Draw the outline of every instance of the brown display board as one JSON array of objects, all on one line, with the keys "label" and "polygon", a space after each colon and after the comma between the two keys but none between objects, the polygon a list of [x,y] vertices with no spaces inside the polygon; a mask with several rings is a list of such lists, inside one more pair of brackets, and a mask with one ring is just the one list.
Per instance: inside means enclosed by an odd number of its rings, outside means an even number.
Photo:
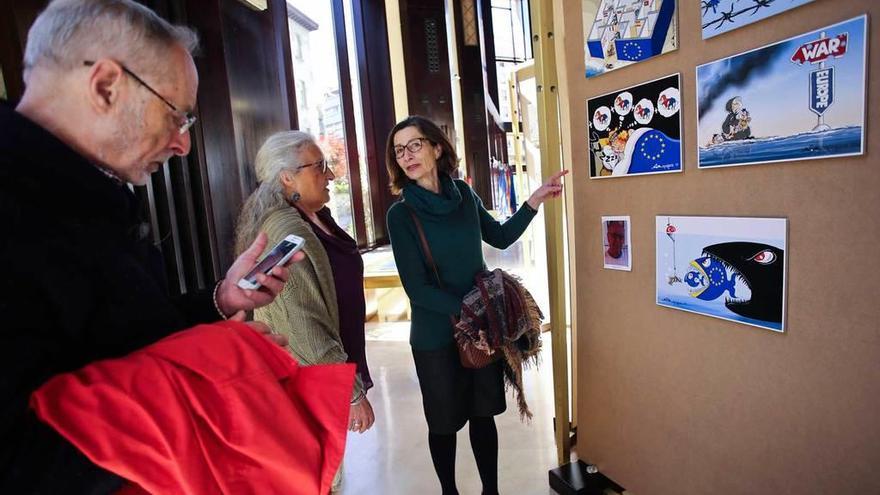
[{"label": "brown display board", "polygon": [[[880,105],[880,45],[878,41],[880,2],[860,0],[820,0],[705,41],[700,37],[700,1],[682,0],[679,6],[679,50],[589,80],[585,78],[581,1],[554,0],[562,111],[564,155],[572,170],[575,271],[578,454],[636,495],[671,494],[813,494],[880,493],[880,244],[880,126],[874,124]],[[861,156],[715,169],[697,169],[695,66],[826,26],[868,13],[866,152]],[[784,217],[788,219],[786,332],[777,333],[655,305],[655,215],[665,215]],[[684,173],[629,177],[618,180],[589,180],[586,99],[660,77],[681,72]],[[604,270],[600,217],[629,214],[634,246],[631,272]]]}]

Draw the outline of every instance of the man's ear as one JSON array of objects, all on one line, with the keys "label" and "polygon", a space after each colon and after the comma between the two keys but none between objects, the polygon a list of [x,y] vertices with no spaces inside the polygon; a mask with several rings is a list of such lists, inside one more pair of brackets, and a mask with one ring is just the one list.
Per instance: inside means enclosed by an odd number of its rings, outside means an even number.
[{"label": "man's ear", "polygon": [[119,101],[122,87],[125,74],[121,67],[118,63],[108,59],[100,59],[93,64],[90,68],[88,76],[88,99],[92,107],[99,113],[108,113]]}]

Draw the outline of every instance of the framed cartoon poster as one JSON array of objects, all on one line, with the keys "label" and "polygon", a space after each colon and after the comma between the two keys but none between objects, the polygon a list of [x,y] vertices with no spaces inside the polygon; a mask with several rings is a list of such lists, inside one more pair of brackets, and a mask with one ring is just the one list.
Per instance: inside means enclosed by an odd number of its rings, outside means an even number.
[{"label": "framed cartoon poster", "polygon": [[781,218],[657,216],[655,232],[656,240],[656,303],[661,306],[682,310],[780,332],[784,330],[787,233],[787,219]]},{"label": "framed cartoon poster", "polygon": [[767,18],[813,1],[814,0],[700,0],[701,8],[701,16],[702,38],[707,39]]},{"label": "framed cartoon poster", "polygon": [[867,16],[861,16],[837,24],[697,67],[698,167],[707,168],[859,155],[864,152]]},{"label": "framed cartoon poster", "polygon": [[675,172],[682,172],[680,75],[676,74],[588,99],[587,104],[590,178],[605,178]]},{"label": "framed cartoon poster", "polygon": [[604,258],[603,267],[609,269],[631,271],[632,267],[632,250],[630,226],[630,216],[602,216],[602,223],[603,255]]},{"label": "framed cartoon poster", "polygon": [[589,78],[633,64],[676,49],[677,45],[677,0],[581,0],[584,31],[585,76]]}]

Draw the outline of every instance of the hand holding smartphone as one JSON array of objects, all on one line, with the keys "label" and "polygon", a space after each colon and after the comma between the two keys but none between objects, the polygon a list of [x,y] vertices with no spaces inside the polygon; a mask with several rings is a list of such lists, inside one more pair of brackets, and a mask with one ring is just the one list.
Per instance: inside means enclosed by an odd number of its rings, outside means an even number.
[{"label": "hand holding smartphone", "polygon": [[256,279],[257,274],[262,273],[268,275],[275,266],[282,266],[297,252],[302,249],[305,241],[303,238],[292,234],[288,235],[277,244],[260,260],[248,274],[238,281],[237,286],[243,289],[254,290],[260,288],[261,284]]}]

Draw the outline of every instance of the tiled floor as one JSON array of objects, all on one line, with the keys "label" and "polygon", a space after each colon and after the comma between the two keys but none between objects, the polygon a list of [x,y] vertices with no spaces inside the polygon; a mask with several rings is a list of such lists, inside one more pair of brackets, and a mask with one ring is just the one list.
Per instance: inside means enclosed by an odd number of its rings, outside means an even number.
[{"label": "tiled floor", "polygon": [[[361,435],[350,432],[345,457],[345,476],[342,493],[348,495],[440,494],[440,487],[433,470],[427,445],[427,430],[423,415],[420,394],[408,342],[408,322],[368,326],[367,352],[372,376],[376,385],[368,394],[377,419],[372,429]],[[549,334],[546,334],[541,366],[525,373],[526,396],[534,416],[531,424],[520,423],[513,396],[508,393],[508,411],[496,418],[499,432],[499,481],[501,494],[551,494],[548,483],[548,470],[556,466],[552,421],[553,417],[552,377]],[[462,495],[480,494],[481,486],[465,428],[458,434],[457,473],[458,488]]]}]

